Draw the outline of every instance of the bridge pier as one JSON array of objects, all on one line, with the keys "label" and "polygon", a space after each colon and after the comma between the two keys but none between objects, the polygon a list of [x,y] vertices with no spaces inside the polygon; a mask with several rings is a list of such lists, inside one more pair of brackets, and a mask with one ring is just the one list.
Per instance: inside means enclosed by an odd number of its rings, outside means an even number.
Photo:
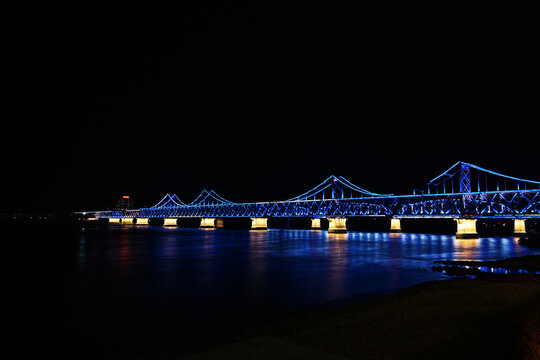
[{"label": "bridge pier", "polygon": [[337,217],[333,218],[328,218],[329,224],[328,232],[337,233],[343,233],[347,232],[346,225],[346,218],[342,217]]},{"label": "bridge pier", "polygon": [[139,225],[149,225],[149,218],[136,218],[136,224]]},{"label": "bridge pier", "polygon": [[178,225],[177,220],[176,218],[166,218],[165,217],[163,226],[176,226]]},{"label": "bridge pier", "polygon": [[266,230],[268,229],[267,222],[268,218],[251,218],[252,222],[251,227],[251,229],[256,230]]},{"label": "bridge pier", "polygon": [[401,232],[401,223],[400,219],[392,218],[391,221],[390,228],[390,232],[395,233]]},{"label": "bridge pier", "polygon": [[311,228],[314,229],[321,229],[321,219],[319,218],[313,218],[315,219],[311,219]]},{"label": "bridge pier", "polygon": [[111,223],[118,223],[118,225],[121,221],[121,219],[119,218],[108,218],[110,224]]},{"label": "bridge pier", "polygon": [[526,235],[525,219],[514,219],[514,235],[517,236],[522,236]]},{"label": "bridge pier", "polygon": [[122,218],[121,221],[122,224],[134,224],[134,218]]},{"label": "bridge pier", "polygon": [[216,226],[216,218],[202,218],[201,220],[200,227],[203,228],[215,228]]},{"label": "bridge pier", "polygon": [[478,234],[476,230],[476,225],[477,219],[470,219],[456,218],[458,219],[454,219],[457,223],[457,227],[456,238],[474,238],[478,237]]},{"label": "bridge pier", "polygon": [[215,226],[218,228],[224,228],[224,219],[222,218],[217,218],[215,221]]}]

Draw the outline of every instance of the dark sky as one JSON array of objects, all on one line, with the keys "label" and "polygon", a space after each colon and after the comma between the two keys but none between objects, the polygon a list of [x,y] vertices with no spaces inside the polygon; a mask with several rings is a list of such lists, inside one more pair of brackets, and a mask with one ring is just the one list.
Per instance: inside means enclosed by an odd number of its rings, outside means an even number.
[{"label": "dark sky", "polygon": [[281,1],[115,1],[43,4],[27,9],[17,9],[7,46],[10,60],[7,103],[11,114],[3,121],[4,180],[1,211],[56,211],[102,209],[124,194],[130,194],[140,206],[152,206],[167,192],[176,194],[187,203],[206,187],[233,201],[281,200],[300,194],[332,174],[343,176],[359,186],[375,192],[408,193],[460,160],[518,177],[540,180],[538,141],[538,25],[529,2],[521,0],[477,1],[388,1],[359,2]]}]

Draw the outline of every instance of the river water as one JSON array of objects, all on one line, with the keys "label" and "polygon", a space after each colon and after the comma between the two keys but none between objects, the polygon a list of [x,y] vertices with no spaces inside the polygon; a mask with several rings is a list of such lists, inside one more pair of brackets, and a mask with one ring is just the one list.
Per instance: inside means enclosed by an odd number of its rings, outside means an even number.
[{"label": "river water", "polygon": [[288,230],[272,229],[264,231],[212,229],[191,229],[171,227],[105,225],[84,228],[76,235],[72,274],[69,278],[66,305],[69,327],[80,342],[102,346],[118,338],[127,343],[171,339],[188,334],[198,337],[206,333],[268,318],[280,314],[315,305],[351,298],[357,300],[392,292],[420,282],[443,279],[445,275],[429,270],[435,260],[490,260],[540,253],[540,251],[521,246],[515,237],[490,237],[475,239],[457,239],[451,235],[409,234],[349,232],[345,234],[334,234],[319,230]]}]

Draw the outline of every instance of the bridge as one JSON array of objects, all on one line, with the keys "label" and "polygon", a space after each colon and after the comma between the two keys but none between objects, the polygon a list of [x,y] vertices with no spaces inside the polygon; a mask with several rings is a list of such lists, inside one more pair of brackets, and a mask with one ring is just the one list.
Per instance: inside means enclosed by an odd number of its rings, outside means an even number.
[{"label": "bridge", "polygon": [[329,222],[329,232],[346,232],[346,219],[352,217],[387,217],[391,219],[391,231],[400,231],[400,219],[409,217],[422,218],[451,218],[457,221],[457,237],[476,236],[476,221],[480,218],[507,218],[514,219],[514,231],[519,234],[525,232],[525,218],[540,218],[540,182],[505,175],[468,163],[459,161],[427,183],[424,188],[414,190],[412,194],[400,195],[375,193],[361,188],[342,177],[331,176],[318,185],[302,194],[284,201],[237,203],[224,198],[212,190],[203,190],[191,203],[185,204],[174,194],[167,194],[154,206],[137,210],[113,211],[79,212],[93,218],[108,218],[110,222],[148,224],[150,219],[163,219],[165,225],[176,225],[179,218],[201,218],[201,227],[216,227],[216,220],[232,217],[252,218],[252,229],[267,229],[267,219],[273,217],[312,217],[312,228],[320,228],[320,218],[326,218]]}]

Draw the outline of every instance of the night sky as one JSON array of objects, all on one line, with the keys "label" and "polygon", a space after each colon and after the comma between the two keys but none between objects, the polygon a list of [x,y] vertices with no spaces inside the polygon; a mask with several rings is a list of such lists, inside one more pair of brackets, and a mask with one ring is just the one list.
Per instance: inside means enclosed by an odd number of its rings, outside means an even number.
[{"label": "night sky", "polygon": [[103,209],[114,204],[121,195],[131,195],[138,206],[152,206],[166,193],[175,193],[185,202],[191,202],[202,189],[212,189],[231,201],[280,201],[304,192],[332,174],[344,177],[359,186],[378,193],[409,193],[460,160],[516,177],[540,181],[538,87],[538,24],[529,1],[386,1],[356,2],[279,0],[275,1],[104,1],[46,4],[15,11],[6,49],[9,54],[7,103],[10,110],[4,119],[2,149],[4,163],[1,212],[22,211],[57,212]]}]

